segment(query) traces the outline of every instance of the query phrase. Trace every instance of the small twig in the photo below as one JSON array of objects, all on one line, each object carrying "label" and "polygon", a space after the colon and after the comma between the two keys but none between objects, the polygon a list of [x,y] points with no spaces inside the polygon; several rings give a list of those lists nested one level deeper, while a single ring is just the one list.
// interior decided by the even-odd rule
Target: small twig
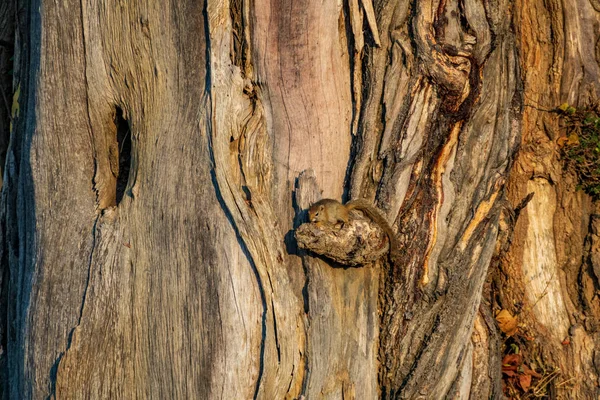
[{"label": "small twig", "polygon": [[575,381],[575,377],[572,377],[564,381],[557,384],[556,385],[557,388],[562,386],[566,385],[572,381]]},{"label": "small twig", "polygon": [[550,382],[558,376],[560,372],[560,369],[557,369],[545,376],[538,382],[536,386],[533,390],[533,394],[537,397],[542,397],[545,393],[545,389],[550,383]]},{"label": "small twig", "polygon": [[555,271],[547,282],[545,287],[542,293],[531,307],[530,310],[530,311],[534,311],[533,310],[539,301],[547,295],[549,293],[547,292],[550,282],[554,280],[555,275]]},{"label": "small twig", "polygon": [[532,108],[539,111],[551,113],[556,113],[560,110],[556,109],[545,109],[529,104],[524,103],[523,106],[526,107]]}]

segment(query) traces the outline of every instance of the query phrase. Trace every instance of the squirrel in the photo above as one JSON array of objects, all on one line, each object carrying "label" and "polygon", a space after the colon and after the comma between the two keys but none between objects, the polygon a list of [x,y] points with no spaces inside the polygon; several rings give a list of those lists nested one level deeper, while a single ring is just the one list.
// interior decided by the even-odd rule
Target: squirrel
[{"label": "squirrel", "polygon": [[349,218],[349,212],[354,209],[361,211],[384,230],[388,237],[390,245],[390,257],[393,261],[398,251],[398,244],[394,232],[386,219],[377,208],[363,199],[359,199],[350,201],[343,205],[339,201],[332,199],[322,199],[311,206],[308,211],[309,221],[320,227],[324,225],[335,225],[340,222],[344,224],[348,222]]}]

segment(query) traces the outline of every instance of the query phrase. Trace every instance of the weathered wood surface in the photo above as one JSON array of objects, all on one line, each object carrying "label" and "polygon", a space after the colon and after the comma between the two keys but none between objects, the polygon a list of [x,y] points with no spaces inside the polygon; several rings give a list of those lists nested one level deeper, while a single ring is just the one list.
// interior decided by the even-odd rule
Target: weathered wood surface
[{"label": "weathered wood surface", "polygon": [[[479,2],[465,2],[462,13],[456,13],[456,3],[420,2],[413,8],[404,3],[381,2],[379,30],[390,34],[382,36],[382,50],[374,49],[366,73],[370,80],[359,130],[361,150],[353,170],[352,192],[355,197],[378,193],[379,204],[396,223],[404,246],[402,261],[386,272],[383,296],[380,357],[381,362],[380,381],[384,398],[442,398],[446,396],[484,398],[501,395],[490,386],[470,387],[473,381],[482,379],[489,371],[473,369],[473,348],[469,340],[481,297],[481,292],[496,238],[498,203],[516,146],[519,133],[518,69],[514,38],[510,29],[510,14],[493,12],[498,9],[511,10],[507,2],[486,6]],[[461,15],[472,29],[465,32]],[[413,34],[417,47],[410,45]]]},{"label": "weathered wood surface", "polygon": [[510,246],[501,263],[498,276],[499,296],[502,305],[518,317],[522,330],[535,339],[528,351],[539,354],[539,364],[546,369],[559,371],[548,387],[555,398],[588,399],[600,397],[598,350],[600,346],[600,310],[599,291],[597,206],[581,191],[576,190],[577,178],[564,170],[556,141],[561,133],[558,115],[550,111],[565,102],[578,106],[597,100],[600,93],[600,61],[597,41],[600,34],[600,6],[597,1],[568,2],[548,1],[531,8],[528,2],[518,1],[515,5],[515,24],[523,74],[524,111],[521,149],[508,184],[509,199],[514,206],[529,194],[534,194],[516,222]]},{"label": "weathered wood surface", "polygon": [[[207,73],[207,44],[204,6],[198,2],[148,3],[94,2],[26,3],[28,34],[20,46],[21,71],[17,71],[23,99],[9,155],[5,198],[8,262],[10,268],[8,365],[10,398],[136,398],[199,398],[203,397],[252,398],[261,369],[262,314],[264,303],[254,272],[215,190],[208,129],[211,112]],[[115,109],[121,108],[129,126],[133,147],[129,183],[123,200],[115,207],[114,151],[116,142]]]},{"label": "weathered wood surface", "polygon": [[[428,1],[353,0],[333,2],[282,0],[237,0],[120,2],[116,1],[18,1],[15,79],[19,109],[8,154],[2,204],[3,229],[1,305],[6,303],[0,362],[6,375],[0,393],[5,398],[187,398],[258,399],[496,398],[500,396],[499,338],[489,301],[480,301],[495,246],[506,183],[522,132],[536,132],[538,114],[523,106],[522,83],[544,88],[542,72],[532,81],[531,71],[548,71],[554,42],[545,43],[535,18],[542,8],[505,1]],[[400,260],[392,265],[385,259],[361,267],[345,268],[298,249],[293,234],[311,203],[321,198],[369,198],[393,224],[402,246]],[[554,188],[531,171],[530,163],[511,178],[510,200],[537,189],[526,218],[529,229],[517,224],[515,234],[527,244],[510,251],[526,255],[532,274],[542,246],[551,245],[552,216],[583,204],[588,216],[593,207],[584,196],[558,198],[547,213]],[[573,316],[558,312],[556,334],[580,335],[579,356],[548,355],[590,377],[595,344],[585,320],[570,330]],[[582,79],[571,66],[552,78],[552,87],[569,94],[572,85],[598,78],[592,48],[582,55],[569,46],[562,54],[586,71]],[[545,17],[576,32],[574,41],[589,47],[582,34],[597,29],[591,18],[556,6]],[[579,229],[564,249],[586,249],[594,273],[597,236],[587,235],[586,218],[568,222]],[[584,281],[588,314],[596,312],[597,275]],[[563,249],[552,259],[555,267],[572,255]],[[520,302],[536,294],[534,286],[513,299]],[[580,385],[580,397],[594,389]],[[565,274],[564,281],[575,284],[574,275]],[[584,0],[576,5],[593,13]],[[584,271],[574,262],[570,272]]]}]

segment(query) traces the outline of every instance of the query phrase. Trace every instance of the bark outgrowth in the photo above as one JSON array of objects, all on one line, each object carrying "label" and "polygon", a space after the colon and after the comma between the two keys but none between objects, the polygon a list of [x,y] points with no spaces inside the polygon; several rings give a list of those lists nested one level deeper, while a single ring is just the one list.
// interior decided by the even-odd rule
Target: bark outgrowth
[{"label": "bark outgrowth", "polygon": [[338,263],[353,266],[357,266],[372,263],[385,256],[389,249],[389,240],[386,233],[374,222],[362,216],[361,212],[352,210],[350,214],[350,220],[345,224],[318,226],[314,223],[304,223],[296,231],[295,236],[299,247],[324,256]]}]

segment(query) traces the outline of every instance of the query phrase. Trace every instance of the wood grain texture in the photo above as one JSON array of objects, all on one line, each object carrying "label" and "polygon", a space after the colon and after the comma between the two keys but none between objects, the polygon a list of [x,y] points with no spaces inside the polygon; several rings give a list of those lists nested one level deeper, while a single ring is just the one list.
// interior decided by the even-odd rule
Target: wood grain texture
[{"label": "wood grain texture", "polygon": [[597,206],[583,192],[576,190],[577,178],[563,168],[556,141],[563,132],[557,114],[549,112],[565,101],[578,107],[597,100],[600,89],[598,78],[600,70],[597,46],[599,14],[592,1],[577,1],[569,4],[551,1],[528,6],[521,2],[516,5],[515,23],[523,73],[524,110],[521,148],[508,184],[508,197],[513,207],[530,194],[534,196],[523,210],[514,227],[513,238],[499,269],[502,305],[518,316],[526,333],[537,338],[528,351],[539,354],[539,361],[546,369],[560,371],[548,386],[557,398],[587,399],[599,397],[598,378],[600,374],[597,359],[600,310],[594,290],[598,290],[598,275],[594,272],[596,236],[594,222]]},{"label": "wood grain texture", "polygon": [[260,354],[261,373],[257,380],[257,391],[254,395],[264,398],[294,398],[299,396],[305,375],[305,324],[299,288],[295,288],[286,268],[289,260],[283,239],[286,233],[287,221],[279,223],[280,210],[273,198],[277,171],[269,157],[273,151],[259,88],[255,88],[251,81],[244,82],[240,68],[232,63],[228,49],[231,33],[228,9],[228,2],[214,2],[207,7],[211,45],[210,55],[212,116],[211,141],[216,184],[236,230],[244,244],[256,273],[263,302],[263,335]]},{"label": "wood grain texture", "polygon": [[264,88],[265,104],[274,146],[274,165],[277,185],[288,191],[293,188],[293,183],[298,174],[308,168],[313,169],[324,198],[340,198],[343,192],[343,185],[348,163],[351,138],[349,131],[352,115],[348,45],[342,2],[319,2],[284,0],[261,0],[253,3],[251,13],[252,38],[255,60],[256,78]]},{"label": "wood grain texture", "polygon": [[[307,398],[340,399],[366,399],[377,398],[379,393],[377,378],[377,355],[379,328],[378,323],[378,297],[381,272],[379,263],[367,264],[360,267],[348,267],[316,258],[312,255],[301,252],[304,270],[306,271],[305,308],[308,318],[308,362],[307,369],[310,374],[304,393]],[[300,174],[295,192],[296,203],[300,209],[306,209],[320,198],[319,187],[314,172],[310,169]]]},{"label": "wood grain texture", "polygon": [[[554,0],[534,3],[473,0],[390,1],[350,0],[327,2],[285,0],[129,1],[106,0],[62,1],[18,0],[17,7],[14,87],[19,113],[15,114],[2,195],[0,239],[0,398],[396,399],[501,398],[501,337],[492,313],[499,304],[536,304],[536,310],[522,313],[536,323],[542,360],[560,367],[576,398],[597,398],[598,297],[600,226],[592,200],[572,189],[575,180],[561,169],[554,142],[557,119],[541,110],[563,101],[579,104],[596,97],[598,78],[597,42],[597,1],[578,0],[572,8]],[[400,258],[392,261],[378,255],[357,266],[340,265],[300,249],[293,233],[305,220],[307,207],[323,197],[341,200],[366,199],[383,212],[400,236]],[[362,221],[380,251],[386,236],[368,221]],[[511,207],[532,191],[537,193],[520,215]],[[520,144],[522,148],[512,176],[508,176]]]},{"label": "wood grain texture", "polygon": [[[472,35],[452,11],[455,2],[419,2],[418,6],[380,2],[380,28],[391,41],[382,40],[382,47],[395,55],[389,65],[386,51],[373,50],[372,63],[366,71],[370,81],[363,111],[364,119],[358,129],[362,146],[353,171],[352,192],[354,196],[377,195],[378,203],[396,223],[404,249],[403,260],[386,271],[383,299],[379,354],[382,367],[380,378],[384,398],[441,398],[452,393],[461,398],[467,396],[473,375],[465,358],[472,358],[473,350],[464,337],[471,334],[496,236],[497,203],[515,151],[519,130],[519,107],[517,94],[519,78],[514,38],[510,30],[510,18],[493,15],[491,6],[470,4],[473,17],[484,8],[491,23],[479,25],[482,42],[474,45]],[[413,49],[406,25],[411,20],[417,43]],[[491,47],[484,42],[490,37],[496,40]],[[476,394],[484,398],[493,394],[489,392]]]},{"label": "wood grain texture", "polygon": [[[239,243],[212,180],[208,129],[210,105],[206,97],[206,43],[203,5],[194,3],[145,4],[99,3],[47,3],[30,6],[31,48],[27,48],[28,70],[22,72],[21,79],[36,82],[26,93],[18,138],[13,139],[7,196],[17,213],[9,216],[8,248],[22,250],[8,253],[12,285],[8,297],[18,299],[9,315],[11,338],[8,344],[11,398],[73,398],[196,397],[252,398],[260,368],[261,315],[263,304],[252,267]],[[119,106],[128,122],[133,144],[132,165],[126,195],[118,207],[114,207],[114,177],[109,169],[111,141],[115,141],[114,113]]]}]

